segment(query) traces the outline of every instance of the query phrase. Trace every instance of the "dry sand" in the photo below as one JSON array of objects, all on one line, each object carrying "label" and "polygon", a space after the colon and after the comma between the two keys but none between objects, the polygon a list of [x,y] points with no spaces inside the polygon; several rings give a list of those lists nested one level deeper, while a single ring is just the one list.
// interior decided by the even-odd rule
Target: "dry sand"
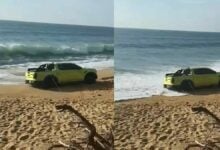
[{"label": "dry sand", "polygon": [[202,90],[198,92],[192,93],[192,95],[176,97],[154,96],[153,97],[140,99],[117,102],[115,106],[115,119],[114,123],[115,127],[115,142],[116,150],[132,150],[136,149],[141,150],[183,150],[188,144],[192,143],[196,140],[203,142],[208,139],[212,140],[216,140],[220,141],[220,125],[216,124],[215,125],[212,123],[217,123],[211,117],[203,113],[201,114],[197,114],[193,113],[191,109],[192,107],[201,106],[205,107],[213,113],[220,118],[220,89],[214,89],[209,91],[205,90]]},{"label": "dry sand", "polygon": [[60,140],[68,143],[72,140],[82,140],[79,138],[84,138],[86,133],[83,127],[76,122],[80,121],[73,115],[69,113],[59,112],[55,111],[55,106],[59,104],[69,104],[84,115],[88,120],[96,126],[99,133],[104,134],[109,131],[113,123],[113,111],[114,107],[113,100],[113,72],[112,68],[107,70],[98,71],[99,78],[96,84],[89,85],[81,83],[61,87],[60,89],[52,89],[46,90],[34,88],[27,85],[8,85],[0,86],[0,149],[7,150],[14,149],[25,150],[27,149],[46,150],[50,145],[55,144]]}]

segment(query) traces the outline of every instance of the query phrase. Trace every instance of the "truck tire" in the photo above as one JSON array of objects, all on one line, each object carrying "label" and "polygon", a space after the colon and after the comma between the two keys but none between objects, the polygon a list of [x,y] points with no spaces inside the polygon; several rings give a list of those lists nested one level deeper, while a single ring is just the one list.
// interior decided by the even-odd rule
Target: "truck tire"
[{"label": "truck tire", "polygon": [[48,89],[46,88],[56,87],[58,85],[58,81],[56,77],[52,76],[48,76],[44,79],[43,84],[43,88]]},{"label": "truck tire", "polygon": [[91,84],[96,82],[97,76],[95,73],[88,73],[85,77],[84,82],[88,84]]},{"label": "truck tire", "polygon": [[188,80],[184,81],[181,83],[181,89],[185,90],[186,91],[190,91],[194,90],[194,85],[192,81]]}]

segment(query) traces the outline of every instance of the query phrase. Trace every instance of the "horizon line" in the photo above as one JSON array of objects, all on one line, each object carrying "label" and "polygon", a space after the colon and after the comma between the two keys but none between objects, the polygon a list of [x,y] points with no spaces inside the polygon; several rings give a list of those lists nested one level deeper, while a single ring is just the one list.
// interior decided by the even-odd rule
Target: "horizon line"
[{"label": "horizon line", "polygon": [[62,25],[76,26],[93,27],[108,28],[119,29],[123,29],[144,30],[151,30],[164,31],[168,31],[185,32],[198,32],[202,33],[200,32],[207,33],[220,33],[220,31],[208,31],[192,30],[187,30],[171,29],[166,29],[152,28],[136,27],[120,27],[112,26],[114,27],[110,26],[96,25],[92,25],[78,24],[62,23],[48,22],[32,21],[17,20],[1,19],[0,20],[1,21],[17,22],[30,23],[38,23],[45,24]]},{"label": "horizon line", "polygon": [[169,31],[184,32],[199,32],[202,33],[200,32],[205,33],[220,33],[220,31],[207,31],[193,30],[188,30],[174,29],[166,29],[152,28],[137,27],[113,27],[116,29],[129,29],[133,30],[131,29],[136,30],[150,30],[165,31]]},{"label": "horizon line", "polygon": [[40,24],[41,23],[42,24],[61,25],[77,26],[94,27],[107,28],[115,28],[111,26],[96,25],[91,25],[77,24],[66,23],[62,23],[48,22],[33,21],[16,20],[2,19],[0,19],[0,21],[16,22],[31,23],[39,23]]}]

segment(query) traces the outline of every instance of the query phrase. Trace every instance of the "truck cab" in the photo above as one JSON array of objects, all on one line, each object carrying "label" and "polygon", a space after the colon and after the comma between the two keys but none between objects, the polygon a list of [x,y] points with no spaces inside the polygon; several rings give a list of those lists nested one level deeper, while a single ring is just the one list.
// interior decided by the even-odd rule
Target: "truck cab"
[{"label": "truck cab", "polygon": [[173,73],[166,74],[164,80],[164,87],[167,88],[175,88],[188,89],[188,90],[196,88],[212,86],[218,86],[219,84],[220,79],[219,76],[220,74],[213,70],[209,68],[187,68],[185,69],[181,69]]},{"label": "truck cab", "polygon": [[96,81],[97,77],[97,72],[95,69],[83,68],[73,63],[49,63],[47,64],[43,64],[41,65],[37,68],[32,68],[28,69],[26,73],[25,72],[26,83],[35,84],[33,83],[38,83],[46,85],[52,85],[68,83],[73,82],[84,81],[87,83],[93,83]]}]

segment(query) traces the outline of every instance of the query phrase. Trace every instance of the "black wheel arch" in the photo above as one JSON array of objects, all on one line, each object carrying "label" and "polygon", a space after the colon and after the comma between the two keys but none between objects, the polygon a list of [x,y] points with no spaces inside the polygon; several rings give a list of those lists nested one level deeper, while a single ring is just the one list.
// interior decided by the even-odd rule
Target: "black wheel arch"
[{"label": "black wheel arch", "polygon": [[[188,79],[182,81],[180,86],[181,86],[182,89],[187,90],[192,90],[196,87],[194,87],[194,82],[192,80]],[[188,86],[191,84],[191,87]],[[190,83],[190,84],[189,85],[189,83]]]},{"label": "black wheel arch", "polygon": [[89,76],[94,76],[96,80],[98,76],[97,77],[97,73],[93,72],[88,72],[87,74],[86,72],[85,78]]},{"label": "black wheel arch", "polygon": [[193,81],[189,79],[186,79],[182,81],[181,84],[182,85],[184,83],[190,82],[191,83],[194,85],[194,82]]},{"label": "black wheel arch", "polygon": [[49,75],[45,77],[42,84],[43,88],[48,88],[53,87],[58,85],[58,80],[56,76],[52,75]]},{"label": "black wheel arch", "polygon": [[90,84],[95,83],[97,78],[97,74],[93,72],[89,72],[85,75],[84,80],[84,82]]},{"label": "black wheel arch", "polygon": [[58,84],[58,78],[56,76],[52,75],[47,75],[44,79],[44,81],[48,79],[54,79]]}]

